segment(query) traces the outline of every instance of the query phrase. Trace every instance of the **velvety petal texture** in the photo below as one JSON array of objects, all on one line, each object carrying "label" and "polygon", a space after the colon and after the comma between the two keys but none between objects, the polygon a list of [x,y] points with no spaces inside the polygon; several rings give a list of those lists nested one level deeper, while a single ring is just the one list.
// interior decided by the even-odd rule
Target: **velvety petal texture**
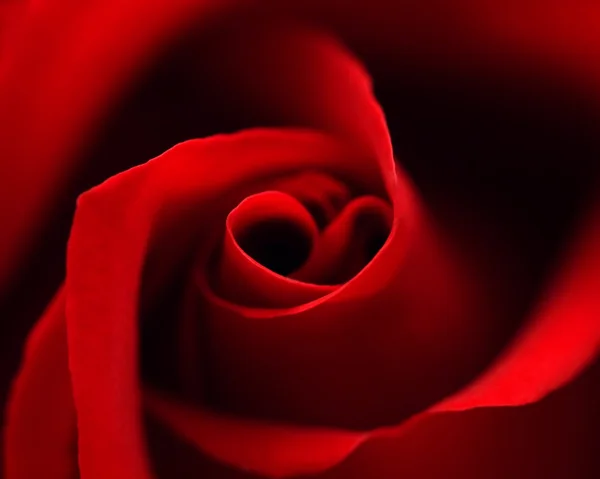
[{"label": "velvety petal texture", "polygon": [[546,290],[531,318],[512,344],[486,373],[466,389],[437,406],[437,410],[459,410],[477,406],[510,406],[526,404],[540,399],[553,390],[569,381],[595,360],[600,350],[600,300],[597,295],[600,288],[600,203],[597,203],[586,216],[561,268]]},{"label": "velvety petal texture", "polygon": [[192,21],[207,23],[215,12],[228,8],[230,2],[179,0],[172,2],[107,2],[47,1],[23,2],[18,25],[7,33],[0,58],[0,122],[3,126],[0,136],[0,147],[4,158],[15,159],[3,163],[0,184],[3,198],[19,198],[0,210],[3,232],[0,238],[0,283],[3,287],[23,259],[43,221],[78,167],[76,163],[79,153],[126,86],[135,78],[135,74],[149,62],[164,43],[173,38]]},{"label": "velvety petal texture", "polygon": [[[210,214],[223,194],[250,180],[272,175],[274,170],[286,173],[305,166],[316,167],[334,164],[351,174],[353,169],[365,164],[363,159],[347,160],[353,156],[337,142],[321,134],[308,132],[256,130],[234,136],[221,136],[180,145],[154,161],[118,176],[81,197],[70,242],[67,281],[67,317],[69,328],[70,361],[75,401],[78,410],[80,470],[87,477],[150,477],[140,421],[141,409],[137,359],[138,331],[138,299],[143,262],[156,231],[172,223],[188,225],[192,214],[199,226],[198,231],[179,231],[180,248],[200,245],[205,221],[197,215]],[[223,170],[216,167],[236,157],[235,169]]]},{"label": "velvety petal texture", "polygon": [[[96,479],[157,479],[157,448],[151,447],[151,420],[212,466],[186,472],[193,476],[346,479],[406,477],[577,477],[600,470],[589,447],[599,422],[577,412],[579,406],[592,411],[598,398],[598,357],[600,342],[600,208],[591,208],[527,321],[507,345],[498,333],[506,310],[501,293],[428,214],[408,176],[395,159],[386,121],[364,68],[339,41],[315,29],[267,20],[252,25],[234,23],[215,44],[217,55],[226,54],[216,75],[235,108],[248,108],[283,126],[255,128],[183,142],[148,162],[114,176],[80,196],[68,246],[67,277],[63,287],[32,333],[10,397],[5,442],[7,479],[46,477]],[[0,245],[0,283],[27,245],[21,243],[44,213],[43,200],[69,176],[78,140],[83,142],[106,102],[161,42],[185,24],[185,18],[217,10],[211,2],[178,1],[153,7],[134,2],[120,9],[113,1],[71,8],[70,36],[50,35],[45,63],[34,61],[27,42],[15,48],[13,62],[25,62],[30,73],[24,86],[11,76],[2,77],[1,89],[30,88],[34,93],[0,137],[9,152],[23,153],[6,183],[10,195],[27,182],[22,201],[3,223],[7,232]],[[176,386],[168,387],[147,375],[145,350],[152,314],[159,314],[177,338],[173,362],[159,357]],[[60,13],[48,1],[31,6],[33,38],[46,33],[48,15]],[[61,109],[63,96],[48,93],[69,91],[74,109]],[[124,47],[117,33],[130,30],[135,33]],[[184,284],[171,304],[166,290]],[[536,460],[521,454],[515,444],[536,452]],[[33,164],[40,166],[34,179],[24,172]],[[106,39],[106,26],[113,26],[116,38]],[[157,307],[163,300],[170,306],[165,314]],[[102,71],[116,50],[110,71]],[[540,455],[558,452],[542,464]],[[587,469],[568,471],[571,463]]]},{"label": "velvety petal texture", "polygon": [[13,385],[11,399],[7,412],[4,458],[6,478],[24,479],[36,477],[50,477],[70,479],[77,477],[77,421],[73,400],[68,362],[67,337],[65,317],[65,296],[64,290],[59,293],[31,333],[26,347],[21,371]]}]

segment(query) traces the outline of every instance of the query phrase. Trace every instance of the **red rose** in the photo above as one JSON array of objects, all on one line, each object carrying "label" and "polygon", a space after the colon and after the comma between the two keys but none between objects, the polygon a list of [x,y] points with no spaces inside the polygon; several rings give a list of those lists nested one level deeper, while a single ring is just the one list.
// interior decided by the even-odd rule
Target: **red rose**
[{"label": "red rose", "polygon": [[[33,2],[5,28],[0,78],[3,226],[0,247],[0,281],[3,291],[4,376],[10,375],[20,333],[50,296],[54,296],[30,334],[8,398],[4,440],[6,478],[305,477],[332,478],[461,477],[595,477],[599,476],[600,214],[595,123],[600,76],[596,66],[598,7],[524,4],[515,9],[487,1],[421,8],[376,2],[344,9],[330,2],[242,5],[235,2],[65,2]],[[68,242],[65,282],[59,287],[62,240],[79,194]]]}]

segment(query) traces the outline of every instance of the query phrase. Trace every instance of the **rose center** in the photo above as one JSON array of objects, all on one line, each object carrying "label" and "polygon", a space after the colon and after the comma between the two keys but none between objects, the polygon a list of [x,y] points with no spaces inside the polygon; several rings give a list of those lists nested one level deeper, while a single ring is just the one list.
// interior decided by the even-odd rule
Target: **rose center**
[{"label": "rose center", "polygon": [[272,271],[281,275],[286,276],[292,273],[302,266],[308,257],[312,247],[312,241],[307,231],[299,225],[289,220],[278,218],[269,218],[253,224],[237,235],[236,239],[239,245],[251,258]]}]

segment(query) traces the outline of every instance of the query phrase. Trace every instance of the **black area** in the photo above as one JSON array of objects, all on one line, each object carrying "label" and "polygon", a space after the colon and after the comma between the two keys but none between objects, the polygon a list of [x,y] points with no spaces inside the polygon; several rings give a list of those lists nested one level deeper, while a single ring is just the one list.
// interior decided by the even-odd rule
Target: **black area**
[{"label": "black area", "polygon": [[317,202],[305,201],[304,205],[307,210],[313,218],[319,230],[323,230],[328,224],[328,219],[322,205]]},{"label": "black area", "polygon": [[362,247],[364,254],[365,263],[364,266],[370,262],[383,246],[388,238],[390,232],[390,228],[387,221],[380,214],[372,212],[366,212],[358,215],[355,219],[355,227],[363,241]]},{"label": "black area", "polygon": [[257,222],[239,234],[236,239],[241,248],[250,256],[260,264],[281,275],[286,276],[297,270],[306,260],[312,248],[312,242],[309,234],[293,222],[281,219],[270,219]]},{"label": "black area", "polygon": [[142,283],[142,288],[140,306],[140,362],[141,376],[144,383],[160,389],[175,393],[179,393],[181,389],[179,370],[178,342],[180,338],[177,318],[182,313],[181,308],[187,275],[177,275],[169,281],[168,288],[157,297],[150,298],[144,288],[146,283]]},{"label": "black area", "polygon": [[[522,292],[532,300],[556,264],[557,259],[574,233],[574,228],[588,204],[599,177],[600,137],[598,130],[600,110],[588,95],[556,71],[545,70],[539,65],[525,65],[515,62],[488,68],[454,71],[409,67],[379,76],[375,73],[375,91],[386,113],[396,156],[415,184],[436,221],[451,230],[464,229],[474,244],[486,236],[478,233],[477,228],[488,226],[513,244],[527,279],[527,291]],[[475,226],[470,218],[478,218],[483,221]]]}]

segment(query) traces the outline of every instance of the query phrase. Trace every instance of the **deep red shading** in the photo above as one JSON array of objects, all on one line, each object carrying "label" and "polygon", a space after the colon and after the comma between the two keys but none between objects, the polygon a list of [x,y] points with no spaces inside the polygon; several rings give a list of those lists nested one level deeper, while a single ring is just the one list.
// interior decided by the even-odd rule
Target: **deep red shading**
[{"label": "deep red shading", "polygon": [[8,409],[5,437],[5,477],[13,479],[30,479],[36,477],[46,477],[71,479],[76,477],[76,447],[77,439],[76,418],[72,395],[68,362],[66,323],[64,313],[65,294],[61,290],[31,333],[26,347],[21,370],[12,388],[12,394]]},{"label": "deep red shading", "polygon": [[[257,130],[234,136],[221,136],[180,145],[158,159],[116,177],[81,197],[70,240],[67,279],[67,313],[70,361],[75,401],[78,409],[80,469],[85,477],[150,477],[144,449],[140,418],[137,354],[137,314],[140,274],[150,242],[157,240],[156,232],[171,224],[189,226],[193,217],[199,229],[179,231],[174,235],[183,251],[195,245],[206,224],[201,215],[211,215],[211,204],[219,201],[225,192],[236,190],[236,185],[281,171],[285,174],[298,168],[334,165],[347,172],[369,166],[360,160],[350,161],[351,153],[343,150],[337,142],[317,133],[285,131],[263,131]],[[235,158],[235,169],[216,168],[229,163]],[[177,249],[170,249],[174,257]]]},{"label": "deep red shading", "polygon": [[[149,164],[113,179],[82,197],[70,246],[67,305],[72,373],[80,423],[80,459],[84,477],[150,477],[140,422],[140,396],[136,358],[138,298],[146,251],[162,241],[156,229],[171,226],[213,207],[218,192],[235,188],[246,176],[276,169],[326,167],[342,171],[349,177],[373,177],[377,168],[321,135],[279,132],[255,132],[182,145]],[[276,476],[304,472],[317,472],[339,463],[338,468],[331,470],[332,477],[421,473],[429,466],[478,477],[480,460],[484,467],[495,460],[494,441],[507,451],[522,422],[523,431],[539,432],[550,415],[544,404],[554,404],[552,395],[538,407],[434,414],[427,413],[402,426],[365,433],[249,423],[226,418],[147,395],[154,414],[200,448],[226,462]],[[597,355],[600,332],[598,322],[598,214],[595,210],[585,224],[579,239],[533,318],[494,367],[471,386],[437,406],[431,412],[487,406],[519,405],[540,399],[578,374]],[[394,193],[412,190],[394,187],[403,175],[394,176],[388,138],[380,115],[355,116],[346,111],[330,117],[322,124],[342,137],[356,135],[362,153],[378,158],[397,215],[399,199]],[[360,277],[338,294],[338,301],[354,295],[370,307],[365,298],[393,278],[406,253],[383,247],[380,258],[362,272]],[[218,312],[235,327],[231,339],[223,333],[218,340],[236,342],[241,331],[242,342],[262,335],[250,321],[279,320],[280,311],[261,313],[220,303]],[[417,260],[409,282],[405,280],[416,309],[433,289],[431,282],[445,285],[446,276],[436,276],[445,258],[443,254],[429,263],[430,270]],[[500,471],[536,473],[535,461],[520,458]],[[38,384],[37,364],[27,363],[19,380],[23,384]],[[57,359],[63,353],[58,326],[56,335],[40,333],[56,351]],[[563,467],[570,457],[589,459],[593,451],[560,451]],[[580,408],[591,388],[566,400],[568,409]],[[415,237],[412,228],[403,231],[397,218],[391,239]],[[445,441],[434,441],[447,434],[459,436],[461,449],[452,450]],[[453,292],[431,302],[448,306],[461,297]],[[425,254],[438,249],[426,242],[438,236],[417,236]],[[342,116],[365,121],[366,129],[337,122]],[[178,239],[187,246],[196,246],[197,235],[191,230]],[[302,154],[283,166],[282,156],[290,153],[290,142]],[[240,170],[224,168],[219,160],[237,158]],[[432,442],[440,461],[429,461],[424,452]],[[489,439],[476,458],[472,454],[481,436]],[[542,441],[540,451],[551,452],[557,443]],[[20,405],[18,385],[12,407],[18,416]],[[372,107],[374,103],[368,95],[357,104]],[[442,318],[438,311],[425,310],[425,317]],[[428,322],[421,333],[427,340],[432,331]],[[195,216],[199,229],[210,222]],[[345,307],[348,318],[358,313],[354,308]],[[233,442],[236,437],[250,438],[243,445]],[[210,424],[219,433],[194,426]],[[547,469],[547,473],[559,475],[570,471]],[[267,330],[266,339],[283,340]],[[22,401],[32,400],[24,388]],[[452,333],[441,344],[452,344]],[[420,445],[423,449],[411,454],[411,448]],[[470,339],[480,339],[468,328]],[[290,44],[305,45],[294,37]],[[495,436],[488,431],[499,429],[503,432]],[[586,421],[578,419],[574,422],[578,428]],[[586,431],[576,437],[594,437]],[[416,251],[407,258],[422,258]],[[211,161],[197,163],[198,156]],[[332,295],[331,310],[337,307]],[[341,60],[343,68],[353,66]],[[267,170],[255,171],[259,164]],[[164,243],[167,251],[175,246]],[[233,354],[223,360],[236,360]],[[360,88],[369,83],[358,81]]]},{"label": "deep red shading", "polygon": [[3,126],[0,136],[0,146],[3,157],[12,160],[3,162],[0,189],[4,198],[19,198],[9,204],[5,202],[0,210],[3,233],[0,237],[0,285],[4,286],[24,255],[28,254],[36,231],[77,168],[78,154],[126,85],[135,78],[135,74],[149,62],[162,44],[175,36],[187,23],[197,18],[207,23],[215,11],[226,8],[229,2],[182,0],[171,2],[153,2],[135,1],[122,5],[118,1],[84,3],[67,0],[59,2],[35,1],[24,7],[24,14],[17,28],[12,29],[3,40],[3,54],[0,58],[0,122]]},{"label": "deep red shading", "polygon": [[[221,257],[211,282],[222,297],[234,299],[238,303],[256,307],[281,308],[301,305],[330,293],[333,289],[315,285],[301,284],[273,271],[249,255],[249,251],[244,248],[243,239],[244,231],[254,228],[259,221],[286,221],[295,223],[299,231],[289,232],[295,236],[301,236],[308,244],[304,256],[308,255],[317,242],[318,236],[317,226],[309,212],[294,198],[279,192],[271,191],[251,196],[243,200],[227,217]],[[268,231],[264,234],[272,236],[278,232]],[[288,239],[287,243],[293,245],[293,241]],[[256,238],[255,242],[260,242],[261,238]],[[306,260],[301,257],[301,264]]]}]

